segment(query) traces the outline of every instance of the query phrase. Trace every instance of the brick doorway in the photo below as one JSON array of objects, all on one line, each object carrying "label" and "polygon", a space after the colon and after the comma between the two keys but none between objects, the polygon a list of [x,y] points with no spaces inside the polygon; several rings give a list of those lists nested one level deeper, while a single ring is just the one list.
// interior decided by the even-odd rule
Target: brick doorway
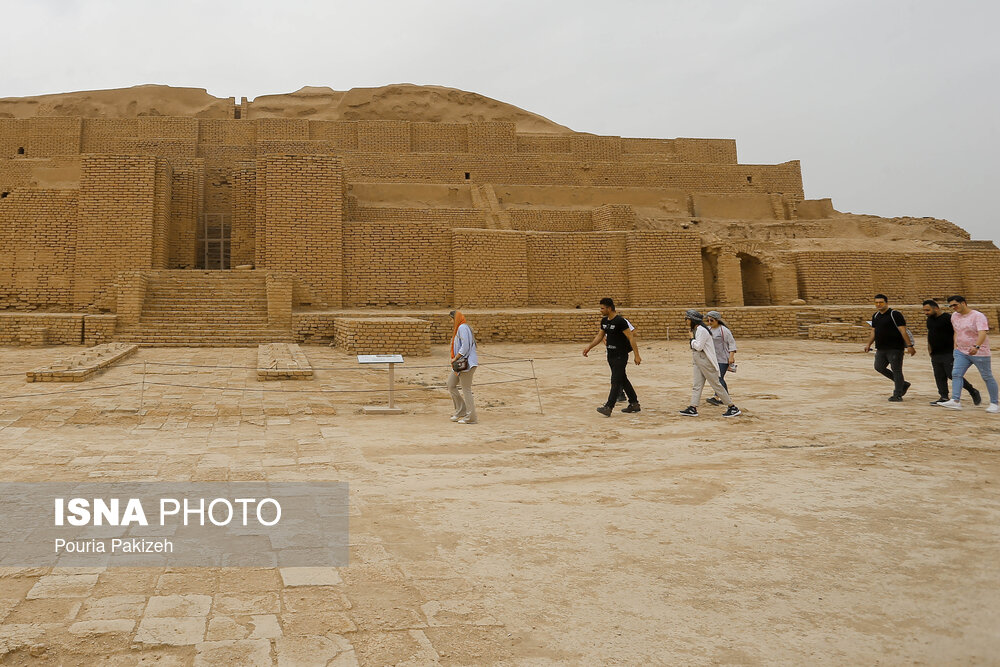
[{"label": "brick doorway", "polygon": [[738,253],[741,271],[743,298],[743,306],[762,306],[773,305],[771,294],[771,279],[770,272],[761,260],[751,255],[744,253]]},{"label": "brick doorway", "polygon": [[199,229],[198,256],[199,269],[222,270],[230,268],[231,242],[231,216],[226,214],[202,214]]}]

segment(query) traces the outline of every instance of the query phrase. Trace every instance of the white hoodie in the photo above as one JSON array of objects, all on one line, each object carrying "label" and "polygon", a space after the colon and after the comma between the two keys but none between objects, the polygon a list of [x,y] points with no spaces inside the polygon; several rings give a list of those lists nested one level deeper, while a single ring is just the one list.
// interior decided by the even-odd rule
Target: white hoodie
[{"label": "white hoodie", "polygon": [[696,356],[700,352],[706,356],[712,364],[718,373],[720,369],[711,332],[703,325],[699,324],[695,329],[694,336],[689,343]]}]

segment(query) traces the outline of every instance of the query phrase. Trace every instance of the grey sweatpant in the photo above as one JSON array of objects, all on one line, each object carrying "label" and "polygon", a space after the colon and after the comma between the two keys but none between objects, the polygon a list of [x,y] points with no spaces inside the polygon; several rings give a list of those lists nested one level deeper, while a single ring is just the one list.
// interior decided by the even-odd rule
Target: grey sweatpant
[{"label": "grey sweatpant", "polygon": [[[448,374],[447,387],[452,397],[455,409],[453,416],[465,417],[472,421],[478,421],[472,389],[474,372],[478,367],[474,366],[457,374],[453,371]],[[461,393],[458,388],[459,383],[461,387]]]},{"label": "grey sweatpant", "polygon": [[699,404],[705,382],[709,383],[724,404],[731,405],[732,401],[726,389],[720,381],[719,372],[704,353],[699,351],[693,351],[693,388],[691,405],[695,407]]}]

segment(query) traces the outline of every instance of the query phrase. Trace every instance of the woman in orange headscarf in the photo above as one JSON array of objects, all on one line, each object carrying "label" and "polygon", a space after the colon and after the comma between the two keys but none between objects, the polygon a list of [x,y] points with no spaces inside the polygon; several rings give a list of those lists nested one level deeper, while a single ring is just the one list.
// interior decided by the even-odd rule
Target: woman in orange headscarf
[{"label": "woman in orange headscarf", "polygon": [[[455,409],[450,421],[466,424],[478,423],[478,419],[472,390],[473,376],[478,364],[478,357],[474,333],[461,312],[456,310],[450,312],[454,325],[450,349],[452,369],[447,382],[448,389],[452,397]],[[461,384],[461,393],[458,389]]]}]

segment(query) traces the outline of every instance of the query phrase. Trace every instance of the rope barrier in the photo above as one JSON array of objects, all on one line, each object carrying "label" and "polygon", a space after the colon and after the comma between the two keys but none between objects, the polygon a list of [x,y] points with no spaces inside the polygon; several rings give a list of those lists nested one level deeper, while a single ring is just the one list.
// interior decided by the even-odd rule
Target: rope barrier
[{"label": "rope barrier", "polygon": [[28,394],[22,394],[6,395],[0,396],[0,400],[16,398],[27,398],[39,396],[47,396],[81,392],[96,391],[103,389],[114,388],[129,386],[133,386],[141,384],[138,380],[133,382],[110,385],[104,385],[89,387],[83,387],[50,392],[39,392]]}]

